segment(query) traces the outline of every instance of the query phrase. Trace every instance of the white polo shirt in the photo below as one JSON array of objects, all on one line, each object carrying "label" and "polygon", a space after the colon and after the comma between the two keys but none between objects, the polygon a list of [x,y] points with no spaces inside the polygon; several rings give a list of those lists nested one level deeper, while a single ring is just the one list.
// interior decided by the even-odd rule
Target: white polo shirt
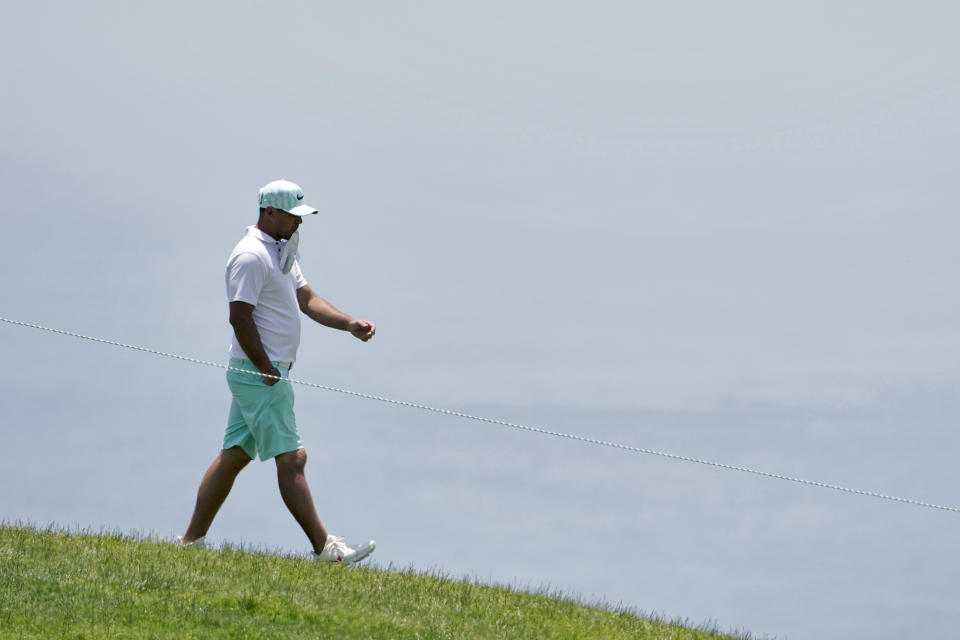
[{"label": "white polo shirt", "polygon": [[[302,274],[297,259],[288,274],[283,274],[280,265],[280,252],[285,241],[278,241],[251,225],[233,250],[227,262],[225,276],[228,302],[241,301],[254,306],[253,317],[266,353],[272,362],[294,362],[300,339],[300,312],[295,291],[307,284]],[[231,358],[250,359],[239,344],[234,332],[230,352]]]}]

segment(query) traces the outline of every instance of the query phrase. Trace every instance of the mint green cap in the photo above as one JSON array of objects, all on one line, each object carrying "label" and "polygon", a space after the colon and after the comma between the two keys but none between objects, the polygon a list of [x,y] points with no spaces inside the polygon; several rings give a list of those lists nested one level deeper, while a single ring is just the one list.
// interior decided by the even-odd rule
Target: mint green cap
[{"label": "mint green cap", "polygon": [[300,187],[292,182],[283,179],[270,182],[259,190],[259,204],[260,208],[273,207],[295,215],[304,216],[318,213],[318,210],[303,202],[304,195]]}]

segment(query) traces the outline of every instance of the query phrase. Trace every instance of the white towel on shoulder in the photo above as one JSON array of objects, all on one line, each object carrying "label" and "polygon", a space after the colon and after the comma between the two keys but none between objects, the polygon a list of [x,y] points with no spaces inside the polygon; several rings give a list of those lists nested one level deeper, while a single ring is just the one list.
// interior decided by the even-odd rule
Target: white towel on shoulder
[{"label": "white towel on shoulder", "polygon": [[289,239],[282,246],[279,259],[282,273],[286,274],[289,273],[297,257],[299,241],[299,231],[295,231]]}]

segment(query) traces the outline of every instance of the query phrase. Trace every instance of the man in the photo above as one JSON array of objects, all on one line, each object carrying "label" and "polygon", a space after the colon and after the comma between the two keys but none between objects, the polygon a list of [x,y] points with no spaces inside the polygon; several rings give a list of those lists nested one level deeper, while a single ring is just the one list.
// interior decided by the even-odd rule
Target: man
[{"label": "man", "polygon": [[319,324],[346,331],[366,343],[375,335],[375,324],[346,315],[312,291],[301,273],[297,257],[300,224],[305,216],[318,213],[316,209],[304,203],[301,187],[284,179],[268,183],[259,193],[259,218],[232,251],[225,269],[230,322],[233,328],[230,367],[226,376],[233,398],[221,452],[202,478],[192,519],[184,535],[177,538],[182,545],[200,545],[240,471],[258,454],[262,462],[274,457],[280,491],[286,506],[309,538],[317,560],[348,563],[361,560],[374,550],[375,542],[351,546],[338,537],[328,535],[317,514],[304,473],[307,457],[298,433],[293,412],[294,392],[288,379],[300,339],[300,311]]}]

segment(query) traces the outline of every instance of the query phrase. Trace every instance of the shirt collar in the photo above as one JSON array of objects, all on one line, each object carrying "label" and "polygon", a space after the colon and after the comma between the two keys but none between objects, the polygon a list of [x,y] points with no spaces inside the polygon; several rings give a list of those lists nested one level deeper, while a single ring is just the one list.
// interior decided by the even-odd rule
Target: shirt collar
[{"label": "shirt collar", "polygon": [[247,229],[247,235],[255,237],[265,243],[271,244],[279,244],[281,240],[276,239],[269,235],[265,233],[261,230],[255,226],[249,226]]}]

